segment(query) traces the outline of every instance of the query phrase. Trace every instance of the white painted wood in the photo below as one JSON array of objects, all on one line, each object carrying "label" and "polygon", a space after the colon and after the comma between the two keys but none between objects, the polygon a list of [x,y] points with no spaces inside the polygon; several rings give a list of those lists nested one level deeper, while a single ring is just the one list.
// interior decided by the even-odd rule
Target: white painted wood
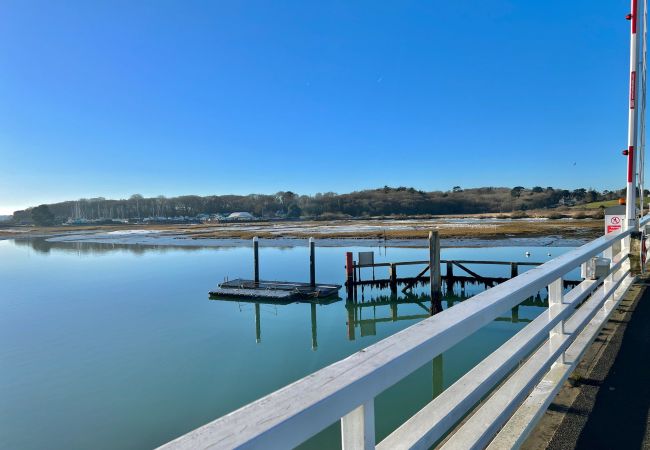
[{"label": "white painted wood", "polygon": [[[559,363],[554,365],[523,403],[508,422],[500,431],[487,448],[491,450],[500,450],[506,448],[517,448],[522,445],[529,434],[534,428],[566,380],[578,364],[584,354],[596,338],[600,331],[611,315],[611,309],[608,314],[602,307],[567,350],[565,363]],[[633,280],[631,276],[627,275],[620,286],[627,291]],[[616,308],[621,300],[617,300],[615,306]]]},{"label": "white painted wood", "polygon": [[[503,425],[515,411],[523,400],[546,372],[583,328],[602,307],[604,303],[612,294],[614,290],[606,291],[602,285],[576,312],[566,323],[566,333],[561,335],[555,334],[550,338],[548,343],[542,346],[505,382],[478,409],[451,437],[442,447],[447,450],[461,448],[465,449],[484,448]],[[615,282],[616,287],[623,281],[624,277],[619,275]]]},{"label": "white painted wood", "polygon": [[[564,295],[563,278],[561,277],[548,285],[548,301],[549,305],[548,310],[548,314],[551,316],[557,315],[563,303]],[[560,336],[564,335],[564,321],[561,320],[549,333],[549,338],[551,341],[551,346],[559,335]],[[561,354],[557,361],[563,362],[564,357]]]},{"label": "white painted wood", "polygon": [[372,399],[341,418],[341,426],[342,450],[370,450],[375,448],[375,429],[374,406],[374,400]]},{"label": "white painted wood", "polygon": [[544,340],[547,338],[549,330],[559,321],[565,318],[598,287],[597,280],[585,280],[567,294],[561,311],[556,315],[541,314],[529,324],[432,401],[405,423],[378,444],[377,448],[382,450],[401,449],[427,449],[433,445],[479,401],[525,357]]}]

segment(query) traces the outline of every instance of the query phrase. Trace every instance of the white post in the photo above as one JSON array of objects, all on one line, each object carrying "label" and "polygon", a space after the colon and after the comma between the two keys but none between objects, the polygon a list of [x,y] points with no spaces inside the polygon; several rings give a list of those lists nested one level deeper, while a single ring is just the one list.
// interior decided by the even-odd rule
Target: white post
[{"label": "white post", "polygon": [[646,91],[647,69],[646,59],[647,57],[647,0],[644,0],[643,4],[642,27],[642,35],[640,56],[641,60],[640,64],[641,72],[640,82],[641,110],[639,114],[640,118],[639,129],[639,172],[640,215],[644,217],[644,195],[645,175],[644,171],[645,149],[645,125],[646,117],[645,113],[646,105]]},{"label": "white post", "polygon": [[[561,277],[548,285],[548,302],[549,304],[548,311],[551,318],[559,314],[561,306],[563,302],[564,293],[563,292],[563,280]],[[560,339],[564,333],[564,320],[562,320],[549,332],[549,341],[552,348],[557,348],[559,345],[558,339]],[[561,356],[556,362],[564,363],[564,352]]]},{"label": "white post", "polygon": [[374,412],[374,398],[370,400],[353,410],[341,419],[342,450],[369,450],[375,448],[375,435]]},{"label": "white post", "polygon": [[628,123],[627,173],[626,214],[626,229],[636,229],[636,151],[638,110],[637,106],[638,94],[638,79],[637,75],[638,63],[638,35],[637,30],[640,23],[638,12],[638,0],[631,0],[631,4],[632,10],[629,16],[631,23],[630,54],[630,75],[629,98]]}]

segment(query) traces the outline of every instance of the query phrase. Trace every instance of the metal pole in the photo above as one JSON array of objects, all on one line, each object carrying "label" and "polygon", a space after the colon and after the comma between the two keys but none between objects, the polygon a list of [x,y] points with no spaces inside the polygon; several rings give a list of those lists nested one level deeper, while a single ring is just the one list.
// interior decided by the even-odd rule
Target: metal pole
[{"label": "metal pole", "polygon": [[632,9],[631,13],[627,16],[631,22],[630,53],[630,75],[629,98],[628,123],[627,173],[626,212],[626,229],[636,229],[636,158],[635,149],[637,138],[637,127],[638,113],[637,102],[638,98],[637,91],[638,81],[637,77],[638,61],[638,35],[637,30],[639,25],[638,0],[631,0],[631,5]]},{"label": "metal pole", "polygon": [[642,27],[641,52],[641,61],[640,65],[641,69],[640,88],[641,102],[640,121],[639,125],[640,129],[639,136],[639,183],[640,205],[640,215],[644,217],[644,203],[645,197],[644,193],[645,179],[644,163],[645,157],[645,123],[646,117],[645,113],[646,107],[646,91],[647,69],[646,59],[647,57],[647,0],[644,0],[643,4]]},{"label": "metal pole", "polygon": [[254,279],[255,283],[259,283],[259,244],[258,237],[254,237],[253,239],[254,259]]},{"label": "metal pole", "polygon": [[313,238],[309,238],[310,258],[310,284],[312,287],[315,286],[315,243]]}]

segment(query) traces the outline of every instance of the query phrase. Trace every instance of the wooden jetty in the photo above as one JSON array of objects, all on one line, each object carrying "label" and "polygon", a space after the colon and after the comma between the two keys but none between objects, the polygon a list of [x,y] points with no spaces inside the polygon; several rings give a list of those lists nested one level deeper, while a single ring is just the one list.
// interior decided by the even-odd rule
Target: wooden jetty
[{"label": "wooden jetty", "polygon": [[313,238],[309,238],[310,260],[310,283],[286,281],[263,281],[259,279],[259,241],[256,236],[253,240],[254,272],[254,280],[238,279],[223,282],[215,289],[208,293],[212,297],[247,299],[257,300],[262,299],[279,302],[325,298],[337,296],[341,285],[331,284],[317,284],[315,273],[315,243]]},{"label": "wooden jetty", "polygon": [[[391,292],[396,293],[399,285],[403,285],[402,292],[406,293],[418,284],[430,284],[430,296],[433,301],[433,314],[440,312],[439,301],[442,295],[443,281],[448,293],[453,291],[453,286],[457,283],[481,283],[488,289],[517,276],[521,266],[540,266],[542,262],[524,261],[511,262],[507,261],[475,260],[441,260],[438,233],[434,231],[429,233],[429,260],[423,260],[374,263],[373,257],[369,260],[363,257],[363,253],[359,252],[359,261],[354,261],[352,252],[346,252],[346,279],[345,283],[348,299],[355,299],[357,294],[356,288],[367,286],[382,288],[390,287]],[[511,275],[498,277],[481,275],[468,267],[470,265],[496,265],[509,266]],[[424,267],[416,276],[398,277],[398,266],[423,265]],[[375,268],[386,267],[388,271],[388,278],[375,278]],[[372,268],[373,275],[371,279],[361,280],[361,268]],[[583,280],[563,280],[564,287],[574,287]],[[454,268],[460,269],[463,273],[454,273]],[[445,269],[444,274],[440,273],[443,265]]]}]

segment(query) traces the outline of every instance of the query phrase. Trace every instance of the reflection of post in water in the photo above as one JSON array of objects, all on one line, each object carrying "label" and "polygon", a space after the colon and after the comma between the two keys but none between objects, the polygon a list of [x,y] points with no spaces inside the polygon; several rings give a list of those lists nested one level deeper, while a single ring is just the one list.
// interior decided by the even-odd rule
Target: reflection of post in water
[{"label": "reflection of post in water", "polygon": [[255,303],[255,317],[256,337],[256,342],[259,343],[261,342],[261,334],[260,313],[260,305],[259,303]]},{"label": "reflection of post in water", "polygon": [[519,305],[517,305],[513,307],[511,313],[512,311],[512,322],[515,323],[519,322]]},{"label": "reflection of post in water", "polygon": [[348,340],[355,340],[355,325],[356,319],[355,321],[356,310],[352,302],[346,303],[346,307],[348,320],[347,319],[348,335]]},{"label": "reflection of post in water", "polygon": [[311,320],[312,342],[312,350],[316,350],[318,346],[317,341],[317,330],[316,309],[316,305],[315,303],[311,303]]},{"label": "reflection of post in water", "polygon": [[443,392],[444,388],[443,377],[443,353],[435,357],[432,362],[433,370],[433,398],[436,398],[439,394]]}]

